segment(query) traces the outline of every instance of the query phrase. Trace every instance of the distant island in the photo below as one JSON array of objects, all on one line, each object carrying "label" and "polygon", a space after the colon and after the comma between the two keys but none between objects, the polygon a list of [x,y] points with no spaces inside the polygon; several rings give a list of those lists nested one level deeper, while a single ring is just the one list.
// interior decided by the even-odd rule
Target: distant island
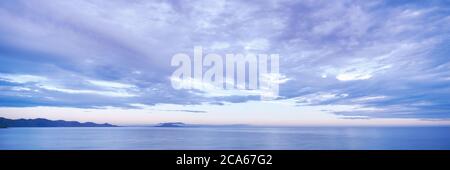
[{"label": "distant island", "polygon": [[187,125],[181,122],[168,122],[166,123],[161,123],[155,126],[156,127],[186,127]]},{"label": "distant island", "polygon": [[160,123],[156,125],[152,126],[155,127],[249,127],[249,125],[243,124],[237,124],[221,125],[217,125],[199,124],[188,124],[181,122],[167,122],[163,123]]},{"label": "distant island", "polygon": [[92,122],[88,122],[82,123],[75,121],[70,121],[58,120],[54,121],[46,119],[41,118],[33,119],[8,119],[1,117],[0,118],[0,128],[15,127],[117,127],[116,125],[112,125],[107,123],[101,124],[97,124]]}]

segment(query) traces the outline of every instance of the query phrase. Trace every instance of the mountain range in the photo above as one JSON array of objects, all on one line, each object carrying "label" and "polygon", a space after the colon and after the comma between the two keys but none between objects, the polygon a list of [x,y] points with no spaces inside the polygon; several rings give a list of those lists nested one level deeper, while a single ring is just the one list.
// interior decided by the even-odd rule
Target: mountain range
[{"label": "mountain range", "polygon": [[1,117],[0,118],[0,126],[1,128],[10,127],[116,127],[118,126],[106,123],[102,124],[98,124],[91,122],[87,122],[83,123],[75,121],[54,120],[56,121],[41,118],[33,119],[9,119]]}]

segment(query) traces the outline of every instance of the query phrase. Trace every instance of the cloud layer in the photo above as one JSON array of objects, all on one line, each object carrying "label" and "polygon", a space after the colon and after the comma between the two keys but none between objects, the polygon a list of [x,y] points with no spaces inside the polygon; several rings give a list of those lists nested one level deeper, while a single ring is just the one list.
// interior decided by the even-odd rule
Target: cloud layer
[{"label": "cloud layer", "polygon": [[169,104],[189,105],[204,104],[221,105],[228,102],[239,103],[260,99],[250,93],[227,93],[223,95],[207,95],[208,91],[184,90],[174,90],[170,84],[170,76],[175,68],[170,66],[170,59],[174,54],[182,52],[192,54],[193,46],[203,46],[206,51],[220,53],[232,52],[247,53],[280,53],[280,72],[288,81],[280,85],[280,101],[295,101],[298,107],[328,105],[353,105],[366,108],[358,111],[334,111],[335,114],[354,117],[444,119],[450,118],[450,5],[442,1],[410,1],[399,3],[384,1],[365,2],[361,1],[296,1],[292,0],[270,1],[181,1],[177,0],[163,1],[64,1],[44,0],[26,1],[0,1],[0,106],[9,107],[52,106],[84,108],[114,107],[135,108],[137,103],[142,105]]}]

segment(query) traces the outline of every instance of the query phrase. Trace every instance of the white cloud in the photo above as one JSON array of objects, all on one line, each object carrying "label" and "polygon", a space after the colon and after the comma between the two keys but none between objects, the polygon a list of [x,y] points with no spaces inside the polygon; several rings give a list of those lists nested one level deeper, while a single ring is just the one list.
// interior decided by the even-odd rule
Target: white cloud
[{"label": "white cloud", "polygon": [[203,81],[191,78],[182,79],[174,77],[171,77],[171,81],[174,81],[178,83],[183,87],[191,87],[192,89],[200,91],[200,93],[194,91],[190,91],[193,93],[204,97],[217,97],[238,96],[245,96],[260,95],[266,92],[259,90],[234,89],[226,89],[222,87],[218,87],[212,84],[204,82]]},{"label": "white cloud", "polygon": [[331,100],[339,99],[348,97],[349,95],[350,94],[342,93],[343,94],[336,93],[320,92],[316,92],[318,93],[314,93],[301,96],[293,98],[293,100],[302,105],[309,105],[320,104],[321,102],[325,102]]},{"label": "white cloud", "polygon": [[71,94],[83,94],[98,95],[114,97],[135,97],[138,95],[130,93],[126,91],[110,91],[94,90],[78,89],[74,89],[62,88],[46,84],[44,85],[38,85],[38,87],[39,87],[46,90],[54,91]]},{"label": "white cloud", "polygon": [[337,79],[341,81],[345,81],[358,80],[364,80],[369,79],[373,76],[369,73],[353,72],[349,72],[351,73],[342,73],[337,75],[336,78]]},{"label": "white cloud", "polygon": [[383,72],[392,67],[392,65],[388,64],[383,64],[383,62],[379,61],[373,61],[366,59],[358,59],[349,62],[348,66],[340,67],[342,68],[330,67],[326,68],[323,74],[321,75],[329,75],[327,74],[335,75],[336,79],[342,81],[364,80],[370,79],[378,74]]},{"label": "white cloud", "polygon": [[386,96],[365,96],[367,97],[362,97],[351,100],[354,102],[360,102],[375,101],[385,99],[388,97]]},{"label": "white cloud", "polygon": [[136,86],[129,84],[114,82],[108,81],[92,80],[88,80],[88,82],[94,85],[102,87],[111,88],[117,88],[122,89],[131,88],[135,88]]},{"label": "white cloud", "polygon": [[27,83],[35,83],[27,87],[13,87],[12,90],[19,91],[38,91],[38,89],[42,89],[59,92],[71,94],[86,94],[107,96],[114,97],[134,97],[138,95],[130,92],[130,91],[134,90],[135,86],[127,84],[120,83],[107,81],[89,80],[87,81],[92,84],[101,87],[106,88],[109,90],[89,89],[73,89],[65,87],[57,83],[63,80],[52,79],[45,77],[33,75],[13,74],[0,74],[0,79],[5,81],[24,84]]},{"label": "white cloud", "polygon": [[0,80],[2,80],[14,83],[31,83],[42,82],[47,80],[47,78],[40,76],[31,75],[19,74],[1,74],[0,72]]}]

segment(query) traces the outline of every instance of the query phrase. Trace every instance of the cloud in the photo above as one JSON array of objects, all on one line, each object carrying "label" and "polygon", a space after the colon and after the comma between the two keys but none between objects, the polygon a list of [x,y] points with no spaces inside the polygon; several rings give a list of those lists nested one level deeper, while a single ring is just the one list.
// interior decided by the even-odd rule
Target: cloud
[{"label": "cloud", "polygon": [[26,83],[41,82],[47,80],[45,77],[29,75],[18,75],[4,74],[0,74],[0,80],[5,81],[7,81],[13,83]]},{"label": "cloud", "polygon": [[135,97],[136,95],[121,91],[108,91],[90,90],[71,89],[62,88],[46,85],[39,85],[40,88],[47,90],[59,92],[71,94],[87,94],[98,95],[114,97]]},{"label": "cloud", "polygon": [[208,113],[206,111],[194,110],[160,110],[158,111],[163,111],[178,112],[183,112],[198,113]]},{"label": "cloud", "polygon": [[205,50],[220,53],[235,52],[280,53],[280,75],[272,75],[267,78],[275,77],[280,84],[279,100],[297,100],[300,108],[306,105],[325,106],[331,104],[353,105],[364,110],[336,112],[337,115],[357,117],[374,117],[449,118],[450,84],[449,38],[450,28],[449,5],[444,2],[408,2],[400,4],[388,1],[363,2],[350,0],[338,1],[298,1],[290,0],[257,2],[249,1],[132,1],[55,1],[47,0],[25,1],[0,1],[0,106],[114,107],[132,107],[129,103],[141,103],[146,105],[165,104],[194,105],[205,103],[241,103],[258,100],[259,91],[224,90],[209,88],[186,90],[174,90],[171,86],[169,77],[175,68],[170,66],[170,57],[179,52],[191,54],[194,46],[204,46]]},{"label": "cloud", "polygon": [[94,85],[102,87],[111,88],[125,89],[128,88],[135,88],[135,86],[133,85],[121,83],[114,82],[108,81],[91,80],[88,81],[88,82]]}]

